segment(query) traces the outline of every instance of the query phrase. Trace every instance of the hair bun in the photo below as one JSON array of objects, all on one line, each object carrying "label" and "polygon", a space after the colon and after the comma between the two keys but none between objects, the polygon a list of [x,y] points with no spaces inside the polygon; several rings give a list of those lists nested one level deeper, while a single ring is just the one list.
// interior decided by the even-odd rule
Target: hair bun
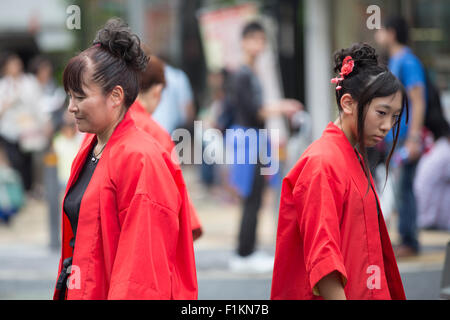
[{"label": "hair bun", "polygon": [[351,56],[355,64],[354,70],[357,72],[368,67],[373,66],[378,66],[379,62],[378,59],[378,55],[375,49],[368,44],[364,43],[357,43],[348,48],[337,51],[334,55],[334,63],[335,61],[334,71],[337,73],[341,72],[342,64],[346,56]]},{"label": "hair bun", "polygon": [[111,18],[106,23],[103,28],[99,30],[94,40],[94,44],[100,44],[102,48],[106,49],[112,54],[122,59],[133,69],[137,71],[144,71],[148,62],[148,57],[143,51],[140,45],[140,38],[135,34],[133,34],[127,24],[121,18]]}]

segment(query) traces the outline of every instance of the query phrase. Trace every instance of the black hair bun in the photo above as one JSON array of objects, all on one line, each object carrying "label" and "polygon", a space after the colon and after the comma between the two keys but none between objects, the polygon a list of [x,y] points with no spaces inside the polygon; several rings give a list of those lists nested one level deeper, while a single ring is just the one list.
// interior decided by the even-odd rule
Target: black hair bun
[{"label": "black hair bun", "polygon": [[94,41],[94,45],[100,44],[102,48],[106,49],[112,54],[122,59],[133,69],[137,71],[144,71],[148,62],[148,58],[141,47],[139,37],[135,34],[133,34],[127,24],[121,18],[111,18],[106,23],[103,28],[98,31]]},{"label": "black hair bun", "polygon": [[334,63],[335,61],[334,71],[337,73],[341,72],[342,64],[346,56],[351,56],[355,62],[354,72],[358,73],[363,70],[369,67],[379,65],[378,56],[375,49],[368,44],[364,43],[356,43],[349,48],[338,50],[334,55]]}]

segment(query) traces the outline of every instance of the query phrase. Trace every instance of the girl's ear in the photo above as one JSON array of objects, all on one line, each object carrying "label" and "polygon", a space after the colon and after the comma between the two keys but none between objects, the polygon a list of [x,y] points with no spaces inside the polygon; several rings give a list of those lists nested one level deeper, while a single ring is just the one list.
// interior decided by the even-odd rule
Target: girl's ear
[{"label": "girl's ear", "polygon": [[343,112],[348,115],[353,115],[355,112],[357,103],[356,102],[349,93],[345,93],[341,98],[340,102],[342,109]]}]

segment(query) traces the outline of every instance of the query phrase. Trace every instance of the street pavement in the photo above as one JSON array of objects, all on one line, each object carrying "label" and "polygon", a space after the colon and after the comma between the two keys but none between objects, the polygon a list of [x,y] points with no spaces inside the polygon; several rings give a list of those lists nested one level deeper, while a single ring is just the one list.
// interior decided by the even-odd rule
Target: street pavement
[{"label": "street pavement", "polygon": [[[198,180],[197,173],[191,168],[184,168],[184,175],[190,194],[204,227],[204,234],[194,245],[195,250],[199,291],[199,299],[209,299],[264,300],[270,298],[271,273],[259,274],[234,274],[228,268],[228,262],[234,253],[240,217],[240,209],[237,201],[226,193],[223,188],[204,188]],[[51,299],[56,278],[60,252],[49,248],[49,225],[47,205],[42,201],[30,199],[25,207],[8,225],[0,224],[0,300],[9,299]],[[398,261],[400,271],[406,293],[408,299],[439,299],[442,274],[445,256],[445,246],[450,240],[450,232],[420,231],[422,251],[419,256]],[[274,252],[276,229],[276,194],[270,190],[265,195],[263,207],[258,225],[258,249],[273,254]],[[390,233],[393,244],[397,241],[398,236],[395,231],[396,222],[394,218],[390,225]]]}]

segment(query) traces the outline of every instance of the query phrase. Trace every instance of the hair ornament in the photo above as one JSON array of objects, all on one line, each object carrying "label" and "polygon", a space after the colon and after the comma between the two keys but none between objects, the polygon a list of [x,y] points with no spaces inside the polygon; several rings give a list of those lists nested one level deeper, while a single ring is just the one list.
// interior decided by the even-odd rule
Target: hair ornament
[{"label": "hair ornament", "polygon": [[336,90],[338,90],[342,89],[342,86],[339,85],[340,82],[344,80],[345,76],[346,76],[352,72],[354,67],[354,61],[352,57],[347,55],[343,61],[340,74],[340,77],[336,77],[331,79],[331,83],[337,84]]}]

